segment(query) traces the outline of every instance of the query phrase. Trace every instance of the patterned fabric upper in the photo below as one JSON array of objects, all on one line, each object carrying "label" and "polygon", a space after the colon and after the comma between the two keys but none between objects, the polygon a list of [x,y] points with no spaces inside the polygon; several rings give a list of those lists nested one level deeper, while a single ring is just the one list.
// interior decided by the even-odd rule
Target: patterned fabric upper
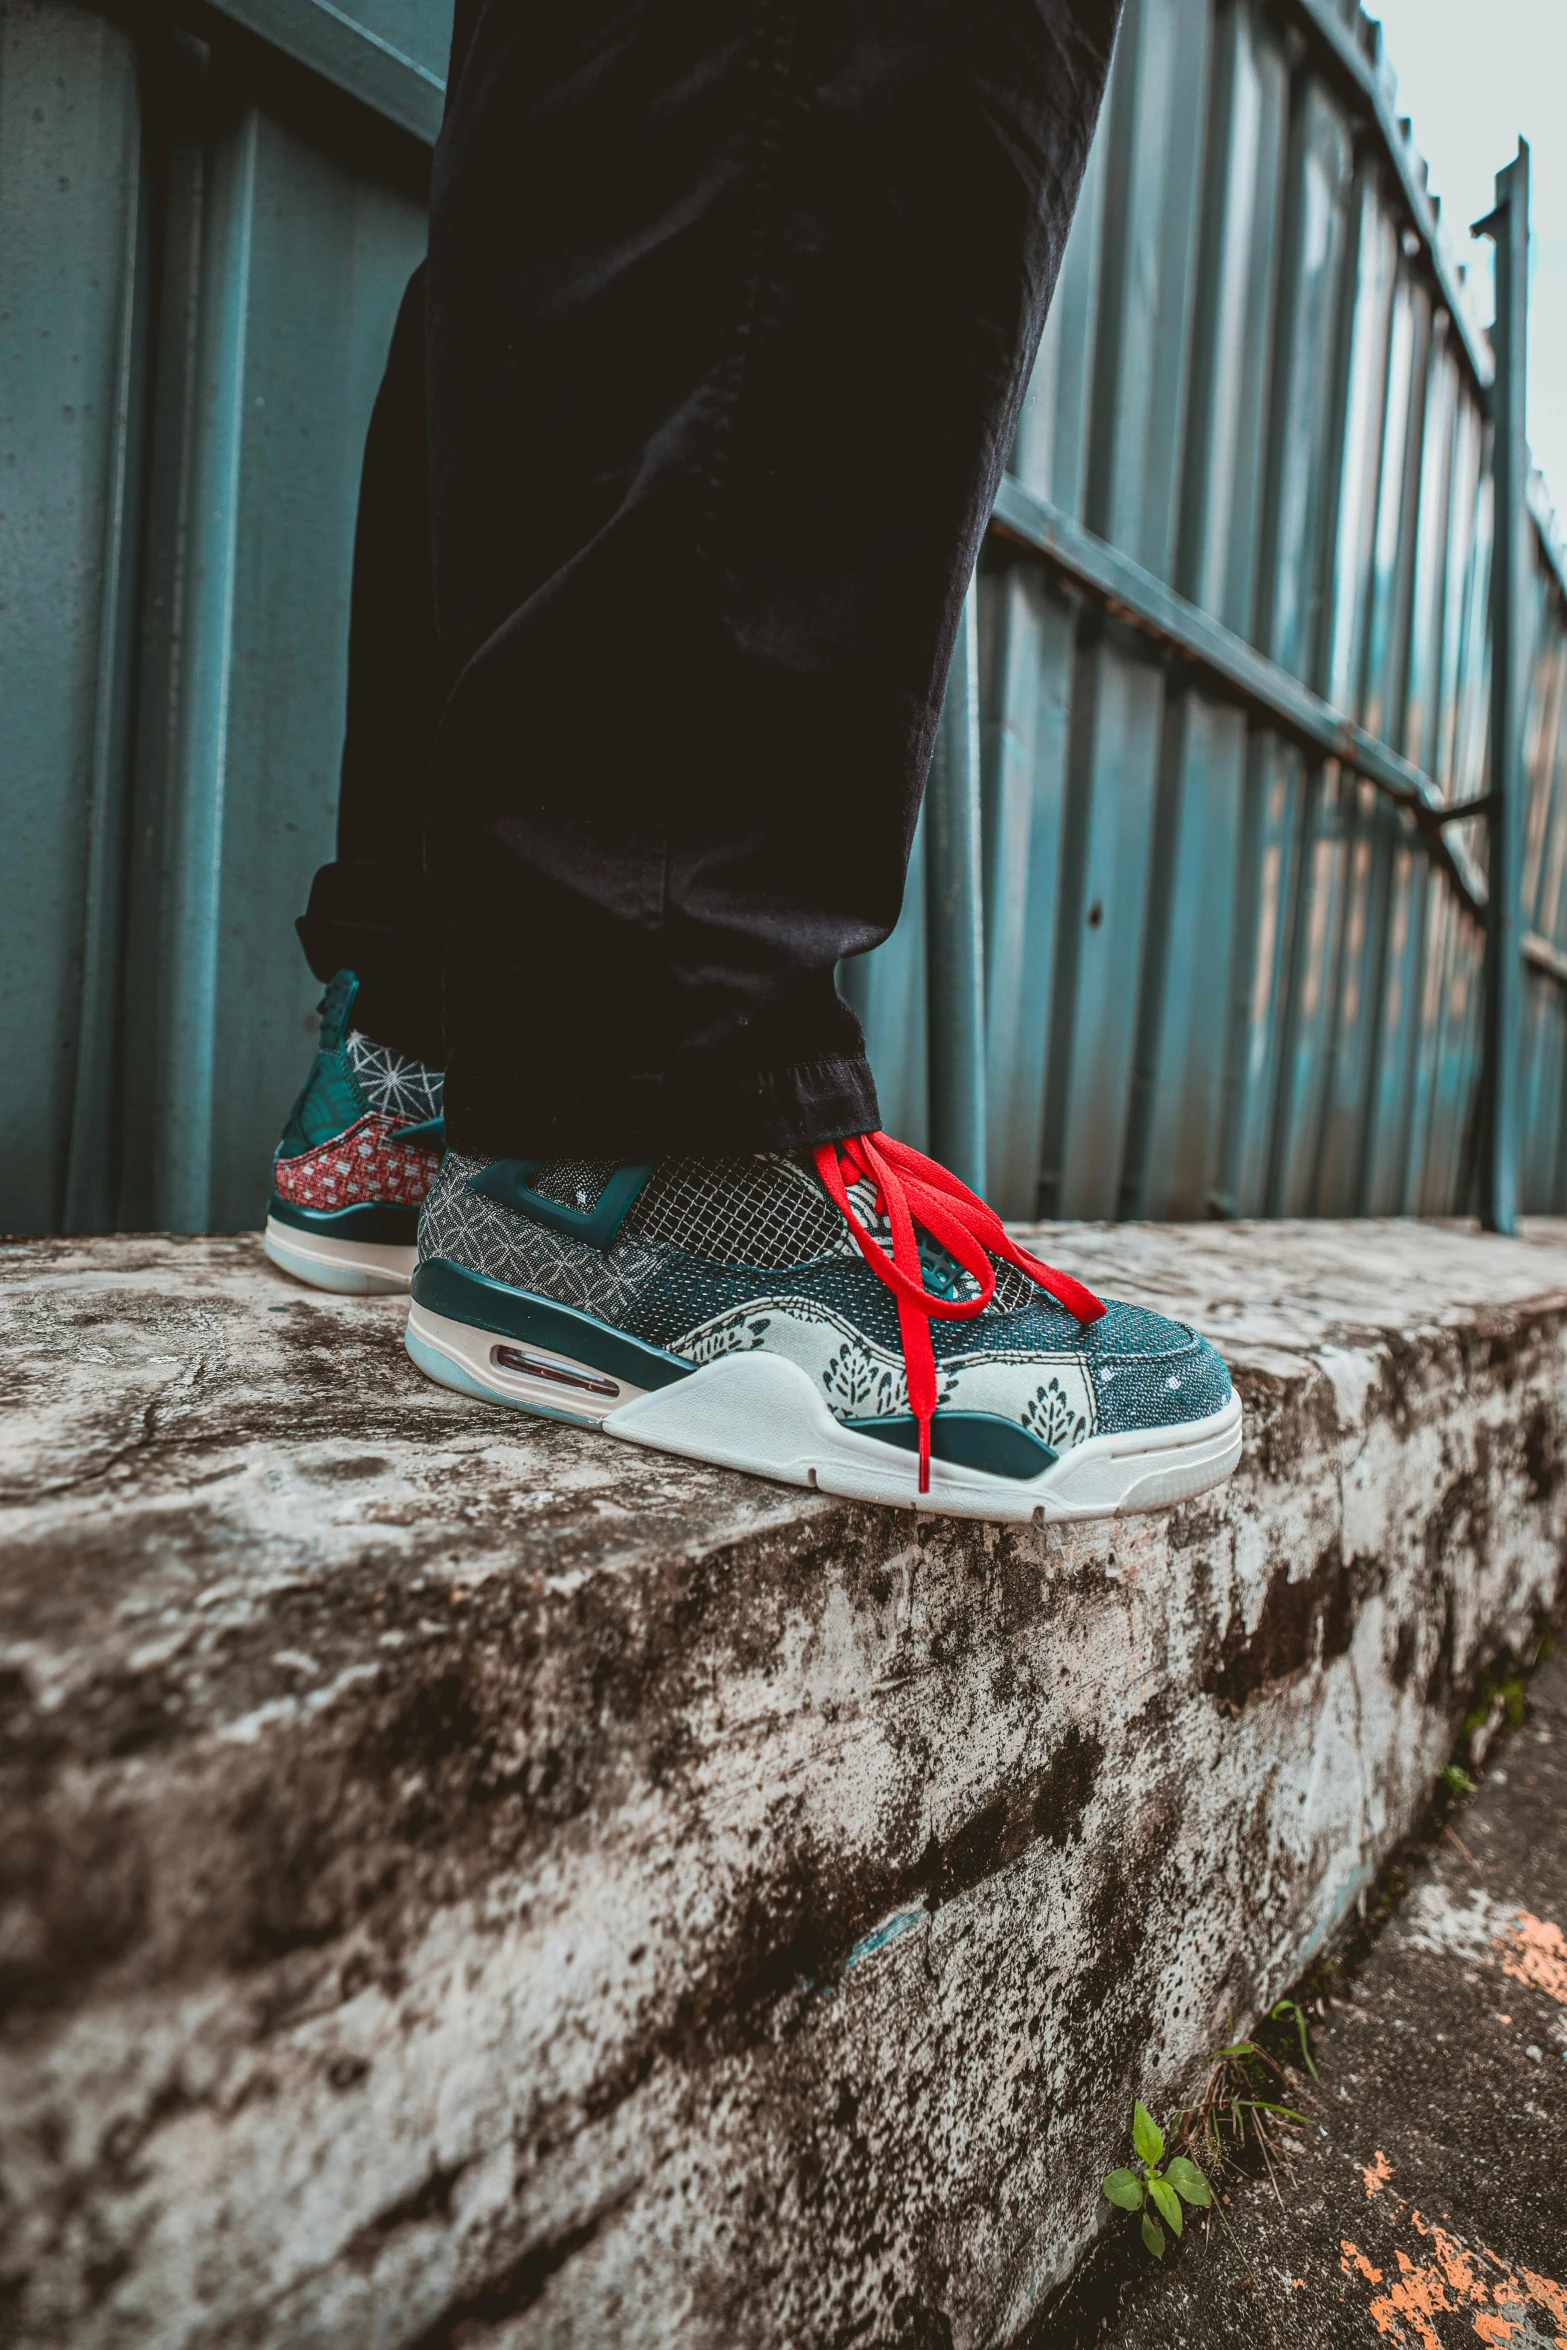
[{"label": "patterned fabric upper", "polygon": [[[576,1308],[697,1364],[758,1346],[787,1354],[817,1380],[834,1415],[846,1421],[903,1415],[910,1409],[895,1299],[861,1256],[812,1168],[776,1153],[726,1161],[663,1160],[634,1202],[613,1244],[598,1250],[467,1188],[486,1161],[449,1154],[420,1218],[420,1253]],[[1102,1320],[1083,1325],[1016,1267],[998,1263],[995,1299],[973,1320],[931,1322],[941,1409],[994,1413],[1019,1423],[1058,1453],[1094,1433],[1179,1424],[1219,1411],[1231,1393],[1223,1362],[1197,1334],[1142,1307],[1112,1304]],[[562,1162],[535,1170],[532,1187],[572,1207],[591,1208],[614,1169]],[[976,1295],[968,1275],[931,1241],[920,1250],[929,1288]]]},{"label": "patterned fabric upper", "polygon": [[439,1166],[439,1152],[395,1141],[395,1122],[380,1114],[369,1114],[314,1150],[274,1161],[273,1180],[277,1195],[295,1206],[326,1213],[369,1204],[419,1208],[427,1198]]},{"label": "patterned fabric upper", "polygon": [[343,1045],[353,1076],[368,1107],[407,1124],[423,1124],[443,1115],[444,1073],[374,1041],[358,1029],[350,1029]]},{"label": "patterned fabric upper", "polygon": [[441,1162],[437,1139],[404,1142],[401,1130],[425,1126],[442,1115],[443,1073],[379,1043],[348,1023],[358,982],[346,971],[334,978],[323,1001],[320,1042],[311,1073],[293,1107],[274,1161],[273,1182],[278,1196],[295,1207],[325,1213],[369,1205],[418,1209],[428,1196]]}]

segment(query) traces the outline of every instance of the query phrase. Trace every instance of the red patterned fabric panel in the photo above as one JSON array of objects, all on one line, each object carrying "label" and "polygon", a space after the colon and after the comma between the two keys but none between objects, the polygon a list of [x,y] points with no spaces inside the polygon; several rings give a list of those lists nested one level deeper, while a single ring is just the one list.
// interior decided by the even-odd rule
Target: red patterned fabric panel
[{"label": "red patterned fabric panel", "polygon": [[329,1211],[367,1203],[418,1207],[425,1201],[440,1167],[440,1153],[391,1141],[398,1121],[379,1113],[371,1113],[330,1141],[305,1154],[274,1161],[274,1181],[279,1196],[300,1207]]}]

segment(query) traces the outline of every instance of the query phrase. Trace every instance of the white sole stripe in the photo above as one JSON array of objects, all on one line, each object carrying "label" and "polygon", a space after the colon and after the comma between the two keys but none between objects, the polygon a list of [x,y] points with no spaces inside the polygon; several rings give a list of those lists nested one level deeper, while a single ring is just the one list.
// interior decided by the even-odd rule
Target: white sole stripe
[{"label": "white sole stripe", "polygon": [[392,1294],[408,1292],[417,1257],[416,1246],[358,1242],[328,1234],[303,1231],[268,1216],[262,1244],[267,1257],[283,1271],[312,1286],[340,1294]]}]

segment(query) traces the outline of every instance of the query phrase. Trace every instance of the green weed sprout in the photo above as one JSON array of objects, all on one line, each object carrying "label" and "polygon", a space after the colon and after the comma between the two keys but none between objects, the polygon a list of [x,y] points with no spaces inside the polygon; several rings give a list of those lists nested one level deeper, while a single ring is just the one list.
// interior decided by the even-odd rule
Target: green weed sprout
[{"label": "green weed sprout", "polygon": [[1212,2206],[1213,2198],[1209,2182],[1197,2164],[1181,2154],[1164,2161],[1164,2135],[1140,2100],[1134,2106],[1132,2137],[1143,2175],[1127,2167],[1110,2172],[1102,2182],[1102,2194],[1112,2205],[1130,2212],[1141,2212],[1141,2237],[1148,2252],[1157,2259],[1163,2258],[1167,2240],[1160,2219],[1178,2239],[1183,2231],[1183,2203],[1198,2208]]},{"label": "green weed sprout", "polygon": [[1278,2021],[1287,2017],[1293,2018],[1298,2034],[1302,2059],[1311,2079],[1320,2086],[1320,2077],[1310,2052],[1307,2021],[1304,2011],[1298,2002],[1287,1998],[1279,2001],[1271,2011],[1271,2020]]}]

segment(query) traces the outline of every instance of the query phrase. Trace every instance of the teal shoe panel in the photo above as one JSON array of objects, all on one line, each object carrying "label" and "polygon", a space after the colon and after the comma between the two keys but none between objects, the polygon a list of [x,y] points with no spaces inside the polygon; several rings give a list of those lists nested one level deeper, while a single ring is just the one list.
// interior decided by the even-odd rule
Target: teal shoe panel
[{"label": "teal shoe panel", "polygon": [[368,1202],[333,1211],[310,1209],[284,1199],[274,1189],[267,1212],[272,1220],[292,1229],[370,1244],[414,1247],[417,1243],[419,1212],[417,1207]]},{"label": "teal shoe panel", "polygon": [[490,1279],[439,1257],[420,1263],[412,1277],[412,1298],[431,1312],[503,1336],[525,1340],[642,1389],[659,1389],[691,1375],[694,1366],[677,1356],[626,1335],[591,1316]]},{"label": "teal shoe panel", "polygon": [[309,1077],[291,1111],[279,1146],[279,1155],[286,1158],[299,1156],[338,1136],[369,1114],[369,1107],[340,1051],[318,1052]]},{"label": "teal shoe panel", "polygon": [[[961,1467],[1023,1481],[1038,1477],[1061,1457],[1049,1446],[1016,1423],[989,1412],[938,1412],[931,1425],[931,1449],[933,1458]],[[842,1424],[855,1433],[871,1436],[911,1452],[918,1452],[918,1426],[912,1415],[846,1421]]]},{"label": "teal shoe panel", "polygon": [[532,1190],[529,1179],[546,1161],[538,1159],[495,1160],[468,1180],[468,1189],[567,1237],[606,1251],[616,1238],[627,1212],[654,1172],[652,1162],[618,1166],[594,1209],[582,1212]]},{"label": "teal shoe panel", "polygon": [[345,967],[337,972],[328,984],[320,1007],[321,1023],[318,1038],[318,1047],[323,1053],[335,1052],[341,1047],[348,1035],[353,1007],[359,991],[359,984],[355,972]]}]

